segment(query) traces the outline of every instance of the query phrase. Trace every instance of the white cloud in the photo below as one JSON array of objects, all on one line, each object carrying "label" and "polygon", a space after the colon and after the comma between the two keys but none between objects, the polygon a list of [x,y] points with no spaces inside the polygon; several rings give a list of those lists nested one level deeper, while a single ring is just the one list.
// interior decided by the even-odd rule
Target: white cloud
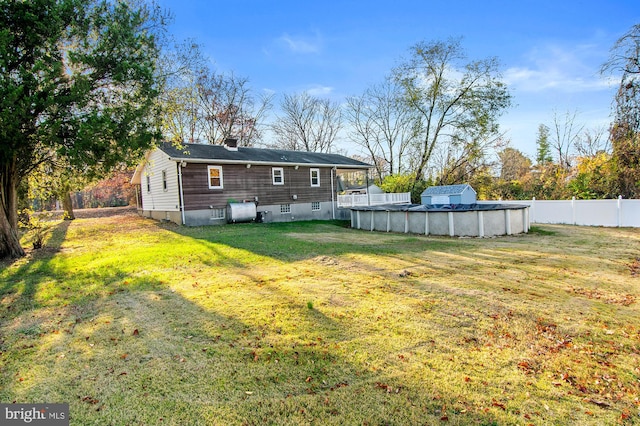
[{"label": "white cloud", "polygon": [[312,96],[325,96],[329,95],[333,92],[334,88],[329,86],[315,85],[312,86],[312,87],[306,90],[307,93]]},{"label": "white cloud", "polygon": [[322,47],[322,37],[317,33],[310,37],[300,36],[293,36],[286,33],[277,39],[278,43],[287,47],[292,53],[307,54],[312,54],[319,53]]},{"label": "white cloud", "polygon": [[505,82],[520,92],[534,92],[553,91],[567,93],[589,92],[607,90],[611,89],[611,80],[599,74],[599,67],[606,59],[606,53],[599,50],[597,46],[585,44],[568,48],[556,45],[548,45],[535,48],[525,55],[525,65],[508,68],[504,75]]}]

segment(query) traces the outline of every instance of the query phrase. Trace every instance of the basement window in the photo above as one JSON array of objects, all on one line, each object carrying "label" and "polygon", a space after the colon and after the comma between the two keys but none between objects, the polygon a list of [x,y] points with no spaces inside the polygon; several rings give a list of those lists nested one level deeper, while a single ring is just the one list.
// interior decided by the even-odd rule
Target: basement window
[{"label": "basement window", "polygon": [[284,214],[291,213],[291,205],[289,204],[281,204],[280,207],[281,214]]},{"label": "basement window", "polygon": [[279,167],[276,167],[272,168],[272,179],[273,185],[284,185],[284,175],[283,168]]},{"label": "basement window", "polygon": [[320,206],[320,202],[313,202],[312,201],[311,206],[312,211],[319,211],[321,209]]},{"label": "basement window", "polygon": [[209,189],[223,189],[223,177],[222,166],[208,166],[207,169],[208,169]]},{"label": "basement window", "polygon": [[214,220],[218,220],[225,219],[225,210],[227,209],[215,208],[211,210],[211,219]]}]

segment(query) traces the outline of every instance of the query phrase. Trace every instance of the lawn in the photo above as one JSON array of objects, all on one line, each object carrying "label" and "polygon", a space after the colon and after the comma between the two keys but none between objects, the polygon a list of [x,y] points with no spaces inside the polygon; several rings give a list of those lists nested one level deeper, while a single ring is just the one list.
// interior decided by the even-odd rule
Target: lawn
[{"label": "lawn", "polygon": [[482,239],[439,238],[350,230],[343,222],[306,222],[185,228],[128,215],[54,222],[46,246],[13,263],[0,263],[0,402],[68,402],[73,425],[191,425],[276,425],[559,424],[640,424],[640,230],[540,225],[527,235]]}]

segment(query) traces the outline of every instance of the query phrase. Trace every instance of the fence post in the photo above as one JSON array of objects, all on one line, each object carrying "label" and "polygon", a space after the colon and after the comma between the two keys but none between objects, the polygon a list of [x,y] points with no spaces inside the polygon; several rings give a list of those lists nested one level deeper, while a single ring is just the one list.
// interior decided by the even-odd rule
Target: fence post
[{"label": "fence post", "polygon": [[572,224],[575,225],[576,225],[576,213],[575,200],[575,196],[573,196],[571,201],[572,215]]},{"label": "fence post", "polygon": [[530,222],[536,223],[535,204],[536,198],[534,197],[532,197],[531,206],[531,213]]},{"label": "fence post", "polygon": [[622,197],[620,194],[617,200],[617,223],[618,227],[621,227],[622,225],[622,216],[621,212],[622,202]]}]

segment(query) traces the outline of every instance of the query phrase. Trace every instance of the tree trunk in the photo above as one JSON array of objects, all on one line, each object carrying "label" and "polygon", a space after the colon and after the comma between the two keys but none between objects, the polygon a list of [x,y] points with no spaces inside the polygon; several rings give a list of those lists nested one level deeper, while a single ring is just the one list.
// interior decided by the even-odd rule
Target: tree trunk
[{"label": "tree trunk", "polygon": [[18,180],[15,171],[15,161],[11,161],[0,172],[0,258],[16,258],[25,256],[25,252],[20,244],[18,233],[17,206],[17,192]]},{"label": "tree trunk", "polygon": [[75,219],[71,197],[69,191],[67,191],[63,194],[62,198],[63,210],[64,210],[63,219],[66,220],[73,220]]}]

